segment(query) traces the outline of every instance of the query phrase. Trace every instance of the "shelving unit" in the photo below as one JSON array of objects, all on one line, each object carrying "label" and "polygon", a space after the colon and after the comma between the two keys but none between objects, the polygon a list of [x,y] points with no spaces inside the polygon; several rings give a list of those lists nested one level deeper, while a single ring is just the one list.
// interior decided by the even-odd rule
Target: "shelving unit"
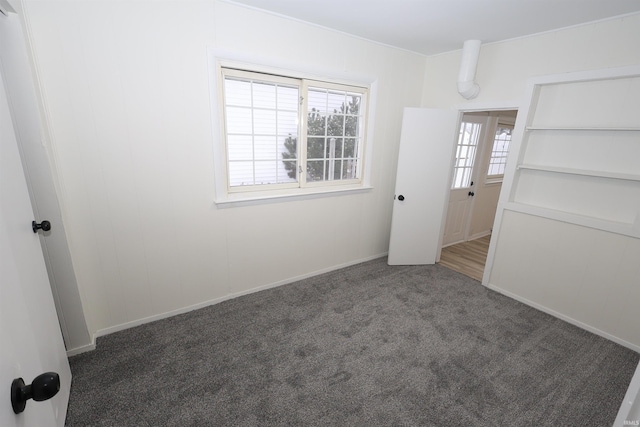
[{"label": "shelving unit", "polygon": [[[630,95],[640,96],[640,76],[630,76],[624,78],[571,82],[559,84],[538,85],[533,91],[532,102],[523,131],[513,175],[513,181],[505,209],[541,216],[638,238],[638,225],[640,213],[640,115],[637,104]],[[595,96],[589,99],[584,96],[591,91]]]},{"label": "shelving unit", "polygon": [[640,298],[640,130],[640,66],[532,78],[528,83],[527,102],[519,112],[492,235],[483,285],[640,352],[640,334],[636,315]]}]

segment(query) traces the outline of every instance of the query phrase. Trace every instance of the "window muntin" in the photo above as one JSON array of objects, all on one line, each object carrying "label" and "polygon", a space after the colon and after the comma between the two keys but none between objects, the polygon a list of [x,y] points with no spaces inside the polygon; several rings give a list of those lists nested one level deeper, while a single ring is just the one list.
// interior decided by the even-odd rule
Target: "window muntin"
[{"label": "window muntin", "polygon": [[480,123],[468,122],[463,121],[460,126],[459,135],[456,151],[452,184],[452,189],[465,188],[470,187],[474,163],[482,125]]},{"label": "window muntin", "polygon": [[223,68],[223,97],[227,175],[227,188],[229,192],[262,190],[343,184],[360,184],[362,175],[365,114],[367,89],[324,82],[304,80],[259,73]]},{"label": "window muntin", "polygon": [[502,178],[504,174],[509,149],[509,145],[512,137],[513,127],[508,125],[499,124],[496,129],[496,132],[493,143],[489,163],[487,175],[487,179],[493,179],[493,180]]}]

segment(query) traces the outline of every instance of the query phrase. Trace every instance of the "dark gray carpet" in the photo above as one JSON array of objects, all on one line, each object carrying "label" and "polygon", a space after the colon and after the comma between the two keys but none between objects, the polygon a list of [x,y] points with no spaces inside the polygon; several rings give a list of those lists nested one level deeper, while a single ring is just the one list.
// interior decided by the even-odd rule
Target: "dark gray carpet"
[{"label": "dark gray carpet", "polygon": [[73,378],[67,426],[508,426],[611,426],[639,359],[639,354],[487,289],[474,280],[439,266],[388,267],[383,258],[128,330],[100,338],[95,351],[70,358]]}]

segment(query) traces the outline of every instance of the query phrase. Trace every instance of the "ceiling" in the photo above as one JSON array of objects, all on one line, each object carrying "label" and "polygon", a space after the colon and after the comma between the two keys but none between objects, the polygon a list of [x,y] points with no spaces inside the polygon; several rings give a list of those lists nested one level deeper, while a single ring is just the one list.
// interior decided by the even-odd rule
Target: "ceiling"
[{"label": "ceiling", "polygon": [[229,3],[240,4],[286,16],[343,32],[388,45],[427,55],[461,49],[464,40],[478,39],[485,43],[515,38],[636,12],[640,12],[640,0],[233,0]]}]

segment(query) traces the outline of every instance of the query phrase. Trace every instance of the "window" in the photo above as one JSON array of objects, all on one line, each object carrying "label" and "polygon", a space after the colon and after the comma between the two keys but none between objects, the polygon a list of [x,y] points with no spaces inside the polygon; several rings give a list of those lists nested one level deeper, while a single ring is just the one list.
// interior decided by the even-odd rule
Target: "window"
[{"label": "window", "polygon": [[361,184],[367,92],[366,88],[231,69],[222,68],[223,88],[224,126],[228,192],[305,188],[324,186]]},{"label": "window", "polygon": [[513,128],[512,126],[500,124],[497,127],[490,158],[487,175],[487,180],[501,180],[504,174]]},{"label": "window", "polygon": [[470,187],[475,157],[481,130],[482,124],[468,121],[463,121],[460,126],[459,135],[456,151],[456,157],[454,166],[452,189],[454,189]]}]

